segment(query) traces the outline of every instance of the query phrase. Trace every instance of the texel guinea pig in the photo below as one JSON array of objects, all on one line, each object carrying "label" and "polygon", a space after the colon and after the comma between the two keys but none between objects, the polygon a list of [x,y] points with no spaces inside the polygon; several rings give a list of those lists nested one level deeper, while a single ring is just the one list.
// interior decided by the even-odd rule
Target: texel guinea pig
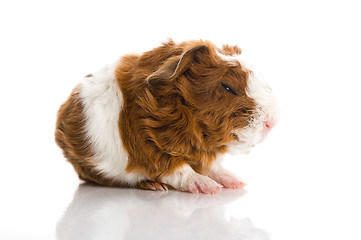
[{"label": "texel guinea pig", "polygon": [[254,145],[261,142],[278,120],[279,114],[277,101],[270,87],[266,84],[255,70],[240,59],[241,49],[236,46],[226,45],[219,49],[209,41],[189,41],[177,43],[170,40],[159,47],[139,55],[133,54],[123,56],[119,61],[87,76],[82,79],[58,112],[55,135],[57,143],[82,180],[108,186],[134,187],[152,190],[167,190],[169,186],[178,190],[194,193],[217,193],[223,188],[242,188],[244,184],[238,177],[223,168],[220,163],[223,155],[228,152],[248,153]]}]

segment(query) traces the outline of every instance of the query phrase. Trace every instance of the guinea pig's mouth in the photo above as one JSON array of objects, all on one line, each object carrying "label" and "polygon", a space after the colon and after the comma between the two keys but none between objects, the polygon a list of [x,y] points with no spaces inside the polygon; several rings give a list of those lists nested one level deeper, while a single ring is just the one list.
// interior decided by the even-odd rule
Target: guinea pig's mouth
[{"label": "guinea pig's mouth", "polygon": [[240,137],[237,133],[233,132],[232,134],[231,132],[231,135],[234,139],[236,143],[237,141],[237,144],[240,144],[249,146],[251,148],[255,147],[257,145],[254,143],[248,143],[241,138],[243,137]]},{"label": "guinea pig's mouth", "polygon": [[231,135],[234,140],[234,142],[233,142],[228,145],[230,150],[233,151],[235,151],[235,153],[242,154],[249,154],[251,150],[255,145],[254,143],[245,141],[242,135],[240,135],[235,132],[231,133]]}]

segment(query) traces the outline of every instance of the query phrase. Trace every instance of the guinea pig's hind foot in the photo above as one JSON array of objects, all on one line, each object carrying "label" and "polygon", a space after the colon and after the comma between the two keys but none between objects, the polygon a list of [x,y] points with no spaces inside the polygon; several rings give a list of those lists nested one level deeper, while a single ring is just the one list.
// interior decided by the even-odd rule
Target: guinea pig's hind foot
[{"label": "guinea pig's hind foot", "polygon": [[148,180],[144,181],[143,181],[139,183],[138,182],[137,188],[145,190],[162,191],[168,191],[168,186],[166,184],[159,182]]}]

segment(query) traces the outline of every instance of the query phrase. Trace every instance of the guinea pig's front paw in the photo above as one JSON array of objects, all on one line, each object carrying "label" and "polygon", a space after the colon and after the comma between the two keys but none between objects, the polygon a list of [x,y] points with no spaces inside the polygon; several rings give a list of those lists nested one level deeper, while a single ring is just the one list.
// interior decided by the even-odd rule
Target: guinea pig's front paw
[{"label": "guinea pig's front paw", "polygon": [[173,187],[178,190],[193,193],[201,193],[212,194],[217,193],[221,190],[222,186],[215,181],[208,177],[209,176],[202,175],[194,171],[189,165],[186,164],[179,168],[171,174],[163,176],[161,181]]},{"label": "guinea pig's front paw", "polygon": [[225,170],[223,170],[218,172],[210,174],[210,178],[222,185],[225,188],[236,189],[240,189],[245,187],[246,183],[233,174]]},{"label": "guinea pig's front paw", "polygon": [[215,181],[208,177],[198,174],[197,175],[187,179],[182,185],[180,190],[185,191],[192,193],[198,193],[213,194],[218,193],[221,189],[222,186]]}]

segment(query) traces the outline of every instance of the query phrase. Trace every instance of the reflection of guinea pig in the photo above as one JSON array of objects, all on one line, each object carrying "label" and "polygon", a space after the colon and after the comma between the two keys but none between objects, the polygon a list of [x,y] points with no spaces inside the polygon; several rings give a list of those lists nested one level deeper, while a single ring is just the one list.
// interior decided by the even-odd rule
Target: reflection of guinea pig
[{"label": "reflection of guinea pig", "polygon": [[196,193],[214,193],[220,191],[221,186],[228,188],[241,188],[244,184],[235,176],[220,166],[221,154],[235,151],[248,152],[253,146],[261,141],[278,120],[278,109],[275,97],[269,86],[265,84],[256,72],[237,57],[242,52],[238,47],[224,46],[221,50],[208,41],[188,41],[177,44],[170,40],[159,47],[140,55],[126,55],[117,62],[95,73],[87,75],[76,87],[68,99],[60,108],[56,125],[56,142],[63,150],[65,157],[71,162],[81,179],[103,185],[136,187],[155,190],[166,190],[168,185],[176,189]]},{"label": "reflection of guinea pig", "polygon": [[177,191],[159,192],[140,191],[136,189],[123,189],[100,187],[87,184],[81,184],[75,193],[72,201],[57,224],[56,235],[56,240],[80,240],[84,239],[88,240],[103,239],[107,240],[118,239],[134,240],[145,239],[170,239],[174,240],[185,239],[230,240],[269,240],[270,236],[266,231],[255,226],[250,218],[243,216],[243,208],[235,207],[238,211],[232,211],[228,204],[236,201],[244,194],[244,190],[226,190],[217,195],[192,195]]}]

